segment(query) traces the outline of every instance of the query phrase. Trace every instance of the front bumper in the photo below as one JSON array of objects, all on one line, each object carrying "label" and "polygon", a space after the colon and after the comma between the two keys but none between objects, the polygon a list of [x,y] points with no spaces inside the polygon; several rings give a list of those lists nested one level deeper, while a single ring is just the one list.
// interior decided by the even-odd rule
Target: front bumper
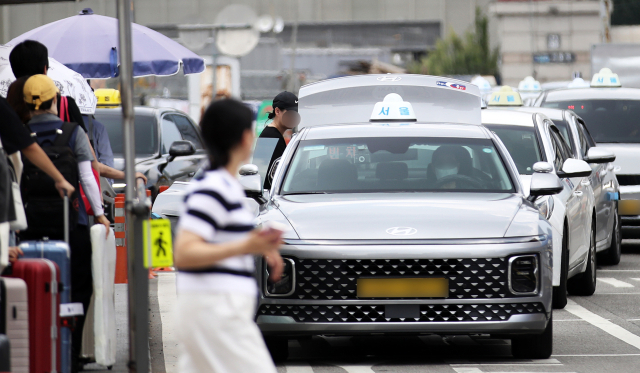
[{"label": "front bumper", "polygon": [[[284,246],[282,254],[304,264],[313,274],[305,280],[306,273],[299,274],[297,282],[308,282],[290,297],[264,297],[264,278],[260,275],[261,296],[256,317],[256,321],[263,334],[273,336],[328,335],[345,335],[391,333],[416,334],[540,334],[545,328],[551,313],[553,267],[551,237],[541,235],[542,239],[524,242],[466,244],[362,245],[297,244]],[[442,259],[462,264],[446,270],[461,277],[457,292],[444,299],[359,299],[348,292],[336,292],[337,296],[327,296],[334,287],[352,290],[354,277],[359,275],[351,271],[387,263],[408,262],[435,263],[440,267]],[[488,276],[470,263],[491,263],[486,268],[499,268],[497,263],[510,256],[535,253],[540,257],[538,294],[518,296],[497,288],[490,290],[484,281],[502,281],[503,278],[492,279],[495,271]],[[389,316],[387,307],[407,306],[419,314],[402,318]],[[375,276],[395,275],[392,269],[387,268]],[[418,271],[403,276],[423,276]],[[263,272],[262,263],[258,263],[259,274]],[[362,266],[354,269],[354,261]],[[369,271],[360,275],[364,276],[373,274]],[[473,274],[463,271],[469,268]],[[431,276],[443,276],[434,272]],[[326,267],[326,261],[333,264]]]},{"label": "front bumper", "polygon": [[[625,238],[640,238],[640,212],[633,212],[633,210],[637,210],[640,199],[640,185],[620,185],[620,198],[619,202],[620,220],[622,236]],[[631,211],[631,215],[627,215],[627,211]]]}]

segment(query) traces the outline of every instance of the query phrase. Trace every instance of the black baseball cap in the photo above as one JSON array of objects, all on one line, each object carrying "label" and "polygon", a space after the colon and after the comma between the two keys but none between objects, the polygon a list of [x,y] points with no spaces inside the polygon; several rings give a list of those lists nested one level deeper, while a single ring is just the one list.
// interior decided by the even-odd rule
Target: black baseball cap
[{"label": "black baseball cap", "polygon": [[296,95],[288,91],[284,91],[275,96],[273,100],[272,106],[275,110],[275,108],[279,108],[282,110],[289,110],[298,111],[298,99]]}]

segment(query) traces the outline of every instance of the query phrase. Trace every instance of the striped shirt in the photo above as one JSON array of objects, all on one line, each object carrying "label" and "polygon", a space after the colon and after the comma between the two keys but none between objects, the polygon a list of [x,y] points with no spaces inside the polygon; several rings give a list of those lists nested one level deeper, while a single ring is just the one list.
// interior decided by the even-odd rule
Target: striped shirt
[{"label": "striped shirt", "polygon": [[[245,193],[238,180],[224,168],[205,172],[202,178],[198,180],[193,180],[187,191],[185,200],[177,228],[195,233],[209,243],[220,243],[243,240],[254,227],[254,217],[251,211],[245,204]],[[253,296],[257,295],[257,287],[255,279],[252,275],[255,269],[253,255],[241,255],[222,260],[210,267],[192,271],[179,271],[177,278],[177,292],[227,292],[248,294]]]}]

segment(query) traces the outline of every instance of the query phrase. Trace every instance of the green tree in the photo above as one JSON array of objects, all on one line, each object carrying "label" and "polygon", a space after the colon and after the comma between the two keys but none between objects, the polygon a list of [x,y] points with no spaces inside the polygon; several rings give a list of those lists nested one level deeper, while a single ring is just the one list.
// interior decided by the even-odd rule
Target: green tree
[{"label": "green tree", "polygon": [[479,8],[476,8],[474,30],[466,32],[463,39],[451,30],[446,37],[437,41],[435,50],[431,51],[427,57],[409,67],[410,72],[417,73],[443,76],[448,75],[495,75],[498,71],[498,64],[499,48],[491,49],[488,28],[488,19]]}]

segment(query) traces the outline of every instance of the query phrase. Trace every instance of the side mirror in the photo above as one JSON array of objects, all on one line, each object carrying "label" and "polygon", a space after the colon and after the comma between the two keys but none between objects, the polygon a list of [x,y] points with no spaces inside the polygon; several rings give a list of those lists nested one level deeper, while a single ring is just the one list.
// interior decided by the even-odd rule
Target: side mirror
[{"label": "side mirror", "polygon": [[246,196],[254,199],[260,204],[267,202],[263,195],[263,186],[261,178],[258,172],[258,166],[251,164],[242,165],[239,171],[240,176],[239,181],[243,188],[245,192]]},{"label": "side mirror", "polygon": [[569,158],[563,163],[562,170],[557,172],[557,176],[562,178],[587,177],[591,175],[592,171],[591,167],[585,161],[571,158]]},{"label": "side mirror", "polygon": [[588,152],[585,160],[587,163],[598,164],[605,163],[609,163],[615,161],[616,157],[614,153],[604,149],[595,147],[591,147]]},{"label": "side mirror", "polygon": [[530,187],[530,198],[536,198],[540,196],[558,194],[563,190],[563,186],[559,177],[551,172],[552,168],[551,164],[544,162],[537,162],[534,166],[534,174],[532,175]]},{"label": "side mirror", "polygon": [[173,161],[176,157],[181,156],[187,156],[195,154],[196,150],[194,145],[191,141],[183,140],[175,141],[171,144],[169,151],[169,155],[168,160],[169,162]]}]

